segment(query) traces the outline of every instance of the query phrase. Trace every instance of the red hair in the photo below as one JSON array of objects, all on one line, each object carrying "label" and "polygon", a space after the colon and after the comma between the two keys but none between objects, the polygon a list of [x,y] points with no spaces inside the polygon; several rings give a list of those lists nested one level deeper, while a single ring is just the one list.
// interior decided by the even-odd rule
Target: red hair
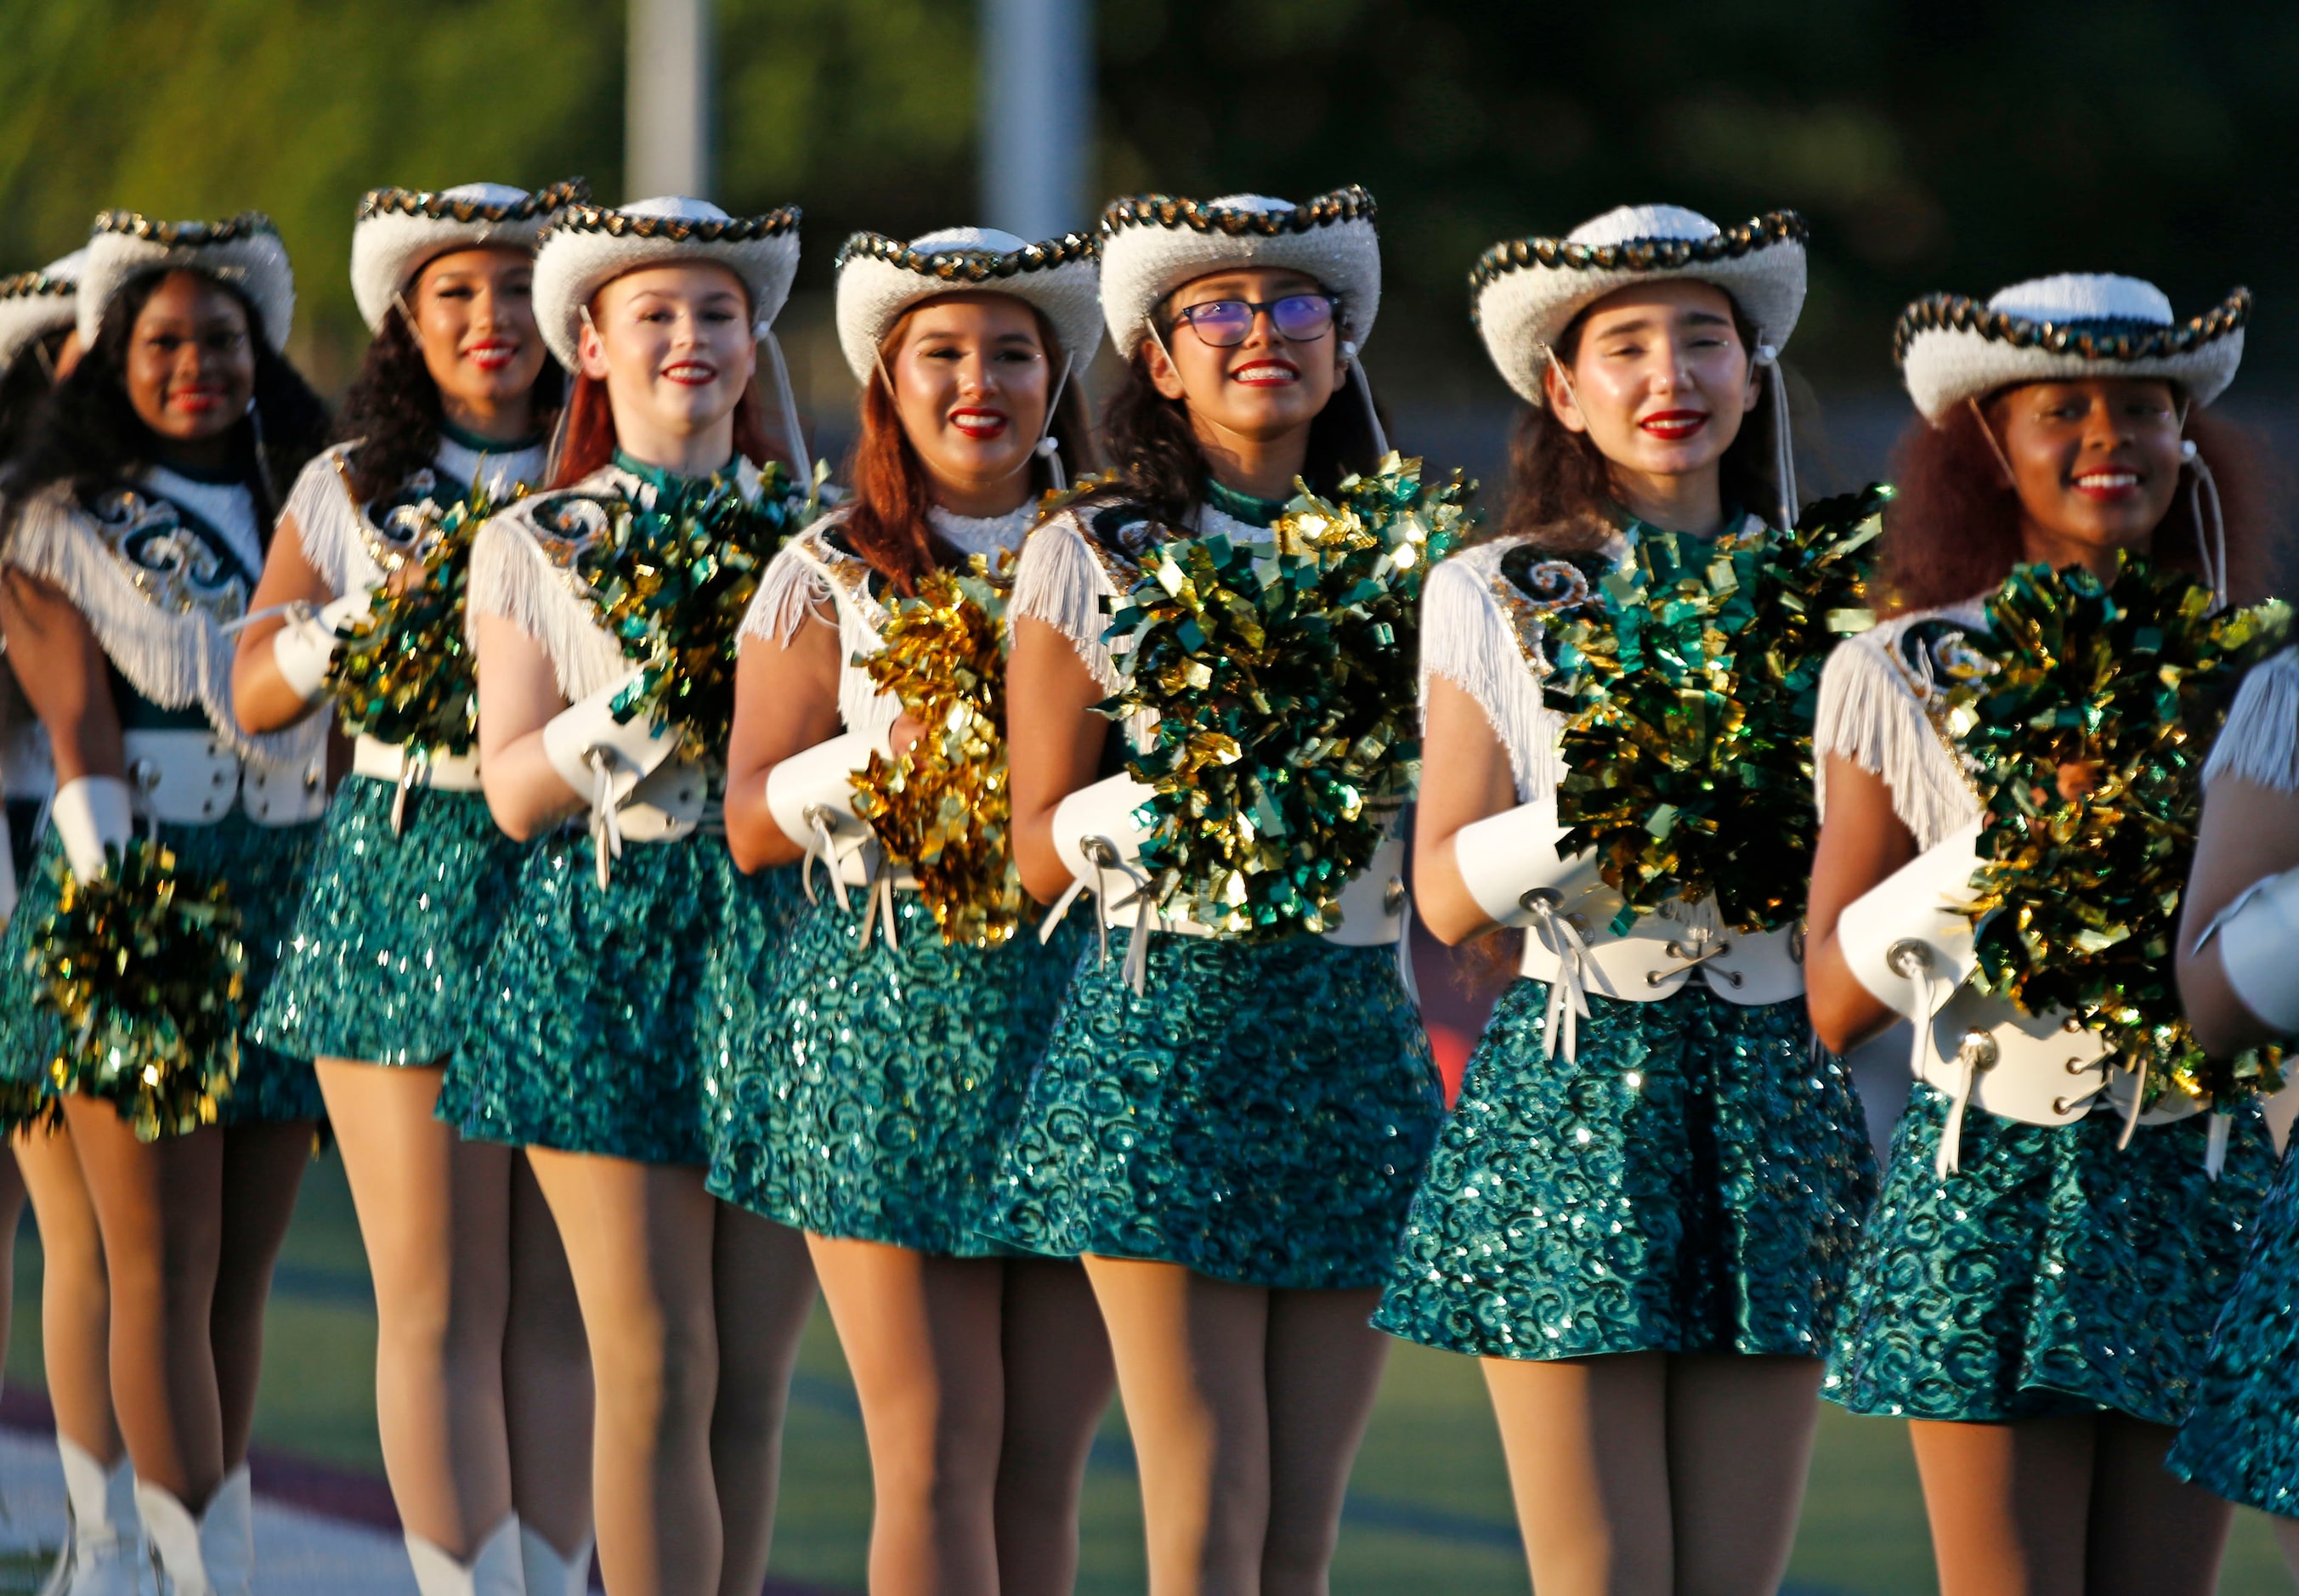
[{"label": "red hair", "polygon": [[[576,376],[566,410],[558,464],[550,486],[556,488],[568,487],[609,462],[619,442],[604,380],[585,373]],[[759,467],[781,456],[768,441],[762,420],[762,409],[754,376],[741,395],[734,413],[733,444],[736,453]],[[796,464],[785,461],[795,471]]]},{"label": "red hair", "polygon": [[[1888,614],[1939,607],[1968,600],[1995,588],[2021,559],[2021,506],[2016,492],[2004,484],[1997,457],[1970,404],[1953,409],[1938,428],[1919,418],[1906,429],[1894,453],[1891,478],[1896,491],[1886,511],[1879,584],[1880,606]],[[2199,410],[2187,417],[2186,432],[2217,483],[2226,526],[2230,597],[2240,603],[2258,599],[2273,583],[2274,548],[2287,494],[2252,436],[2238,425]],[[2164,567],[2200,575],[2191,495],[2184,480],[2155,536],[2154,559]]]},{"label": "red hair", "polygon": [[[933,501],[925,472],[905,433],[881,366],[870,373],[860,399],[859,432],[846,468],[851,490],[842,529],[855,552],[905,596],[915,594],[916,583],[948,560],[951,553],[934,534],[926,513]],[[1053,415],[1051,431],[1073,472],[1083,468],[1088,428],[1081,392],[1082,374],[1073,370]],[[1060,348],[1046,316],[1032,307],[1043,348],[1050,357]],[[897,349],[910,316],[930,299],[904,312],[881,347]],[[1041,489],[1052,486],[1046,464],[1033,458],[1029,469]]]}]

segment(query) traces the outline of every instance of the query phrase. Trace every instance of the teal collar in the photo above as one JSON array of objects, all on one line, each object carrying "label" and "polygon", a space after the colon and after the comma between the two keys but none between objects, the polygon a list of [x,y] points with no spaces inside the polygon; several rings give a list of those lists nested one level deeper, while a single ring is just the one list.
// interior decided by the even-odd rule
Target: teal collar
[{"label": "teal collar", "polygon": [[1204,502],[1210,507],[1241,522],[1260,528],[1272,527],[1284,511],[1286,502],[1263,499],[1230,489],[1208,475],[1204,482]]},{"label": "teal collar", "polygon": [[618,447],[611,457],[614,466],[655,488],[658,494],[676,502],[690,495],[699,495],[731,477],[735,469],[733,458],[722,470],[703,477],[685,476],[638,461]]},{"label": "teal collar", "polygon": [[[1631,546],[1645,536],[1656,535],[1684,536],[1644,520],[1622,508],[1616,507],[1620,532]],[[1750,518],[1746,511],[1728,503],[1723,508],[1723,520],[1716,536],[1721,537],[1740,532]],[[1759,522],[1760,528],[1769,530],[1769,524]]]},{"label": "teal collar", "polygon": [[498,456],[519,453],[539,447],[545,439],[540,435],[515,441],[504,442],[485,438],[459,427],[443,417],[438,425],[438,432],[441,437],[477,454]]}]

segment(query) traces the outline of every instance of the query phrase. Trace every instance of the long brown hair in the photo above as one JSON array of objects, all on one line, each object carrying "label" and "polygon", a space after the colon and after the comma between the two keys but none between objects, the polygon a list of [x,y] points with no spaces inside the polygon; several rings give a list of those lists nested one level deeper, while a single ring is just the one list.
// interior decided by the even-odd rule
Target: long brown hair
[{"label": "long brown hair", "polygon": [[[1879,585],[1883,607],[1888,614],[1939,607],[1969,600],[1998,586],[2022,556],[2020,499],[2003,481],[1998,458],[1971,404],[1955,407],[1937,428],[1917,417],[1905,431],[1894,453],[1891,477],[1896,493],[1886,510]],[[2288,496],[2287,485],[2247,430],[2211,412],[2196,410],[2187,418],[2186,434],[2212,473],[2220,497],[2227,534],[2229,594],[2237,603],[2255,600],[2277,583],[2276,544]],[[2184,482],[2156,533],[2154,558],[2161,566],[2200,575],[2192,495]],[[1979,402],[1986,406],[2006,389]]]},{"label": "long brown hair", "polygon": [[[1526,404],[1515,423],[1510,444],[1509,490],[1503,513],[1468,543],[1525,536],[1544,551],[1563,553],[1592,551],[1603,545],[1617,511],[1618,495],[1611,466],[1589,434],[1564,428],[1549,406]],[[1779,501],[1769,455],[1782,370],[1777,364],[1764,374],[1759,403],[1743,417],[1739,433],[1720,461],[1722,497],[1727,505],[1764,512]],[[1556,343],[1556,358],[1568,370],[1575,361],[1591,305],[1577,314]],[[1744,352],[1752,353],[1757,344],[1756,331],[1728,293],[1733,324]]]},{"label": "long brown hair", "polygon": [[[905,596],[914,594],[917,582],[939,566],[955,562],[957,553],[934,532],[926,513],[933,501],[926,474],[903,428],[880,364],[866,381],[859,405],[860,427],[846,467],[851,493],[841,529],[854,551]],[[1071,472],[1087,469],[1090,425],[1083,395],[1083,372],[1072,369],[1052,415],[1050,431]],[[1050,461],[1033,456],[1028,468],[1033,487],[1041,493],[1053,486]],[[1043,313],[1031,306],[1043,350],[1050,356],[1060,348],[1053,328]],[[882,343],[881,348],[897,348],[912,315],[931,299],[906,310]]]}]

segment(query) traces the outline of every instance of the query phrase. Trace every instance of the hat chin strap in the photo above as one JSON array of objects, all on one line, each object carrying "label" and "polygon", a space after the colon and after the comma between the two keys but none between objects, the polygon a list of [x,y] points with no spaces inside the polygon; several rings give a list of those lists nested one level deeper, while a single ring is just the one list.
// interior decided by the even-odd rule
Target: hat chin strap
[{"label": "hat chin strap", "polygon": [[1354,341],[1343,340],[1340,348],[1364,407],[1377,453],[1384,461],[1392,451],[1378,415],[1369,381],[1365,375],[1362,360],[1358,356],[1358,346]]},{"label": "hat chin strap", "polygon": [[1783,531],[1794,529],[1799,510],[1788,389],[1777,347],[1760,340],[1755,353],[1755,364],[1769,372],[1772,400],[1775,468],[1780,501],[1780,526]]},{"label": "hat chin strap", "polygon": [[803,436],[784,355],[771,326],[763,325],[753,328],[757,339],[767,350],[775,381],[777,403],[785,431],[785,445],[800,486],[811,485],[815,465]]},{"label": "hat chin strap", "polygon": [[[2195,474],[2189,488],[2190,508],[2195,519],[2198,559],[2206,583],[2212,589],[2217,604],[2223,608],[2229,603],[2228,559],[2222,504],[2212,470],[2193,438],[2181,437],[2182,465]],[[2179,418],[2183,434],[2188,409],[2183,405]]]}]

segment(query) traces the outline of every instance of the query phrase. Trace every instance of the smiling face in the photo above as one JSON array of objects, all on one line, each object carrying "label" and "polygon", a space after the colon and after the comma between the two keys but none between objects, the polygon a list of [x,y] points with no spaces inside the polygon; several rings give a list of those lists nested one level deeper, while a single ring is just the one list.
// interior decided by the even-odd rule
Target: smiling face
[{"label": "smiling face", "polygon": [[618,430],[627,448],[643,459],[652,457],[634,445],[640,435],[685,440],[727,427],[754,371],[756,356],[747,294],[734,272],[716,264],[683,263],[635,270],[608,283],[593,296],[579,347],[583,374],[604,380]]},{"label": "smiling face", "polygon": [[255,356],[250,320],[241,301],[202,273],[171,270],[162,278],[138,312],[129,334],[124,375],[127,394],[137,414],[152,431],[169,443],[194,445],[215,440],[237,423],[248,408],[254,388]]},{"label": "smiling face", "polygon": [[474,248],[444,254],[427,263],[405,296],[427,370],[452,413],[457,405],[492,413],[526,396],[539,376],[546,353],[535,320],[532,297],[533,258],[527,251],[505,248]]},{"label": "smiling face", "polygon": [[1011,483],[1017,504],[1029,488],[1024,473],[1044,427],[1055,369],[1036,314],[1026,303],[1006,294],[970,292],[942,296],[918,305],[904,317],[881,353],[902,429],[940,499],[972,498],[984,491]]},{"label": "smiling face", "polygon": [[2145,551],[2171,506],[2179,487],[2182,454],[2179,410],[2172,385],[2161,379],[2104,378],[2026,385],[1994,395],[1981,409],[2010,468],[2013,487],[2020,499],[2025,557],[2063,567],[2116,550]]},{"label": "smiling face", "polygon": [[1678,279],[1621,289],[1582,312],[1579,343],[1569,363],[1569,386],[1551,365],[1544,379],[1548,403],[1558,422],[1572,431],[1585,433],[1616,470],[1654,479],[1714,472],[1762,393],[1725,291],[1710,284]]},{"label": "smiling face", "polygon": [[1225,301],[1268,304],[1290,295],[1321,294],[1321,285],[1304,273],[1282,270],[1252,269],[1216,273],[1184,285],[1169,297],[1159,320],[1164,350],[1153,342],[1143,345],[1150,378],[1159,394],[1184,403],[1200,432],[1264,445],[1307,428],[1347,379],[1338,320],[1315,337],[1296,340],[1284,336],[1267,310],[1257,313],[1240,344],[1219,347],[1179,317],[1191,310]]}]

